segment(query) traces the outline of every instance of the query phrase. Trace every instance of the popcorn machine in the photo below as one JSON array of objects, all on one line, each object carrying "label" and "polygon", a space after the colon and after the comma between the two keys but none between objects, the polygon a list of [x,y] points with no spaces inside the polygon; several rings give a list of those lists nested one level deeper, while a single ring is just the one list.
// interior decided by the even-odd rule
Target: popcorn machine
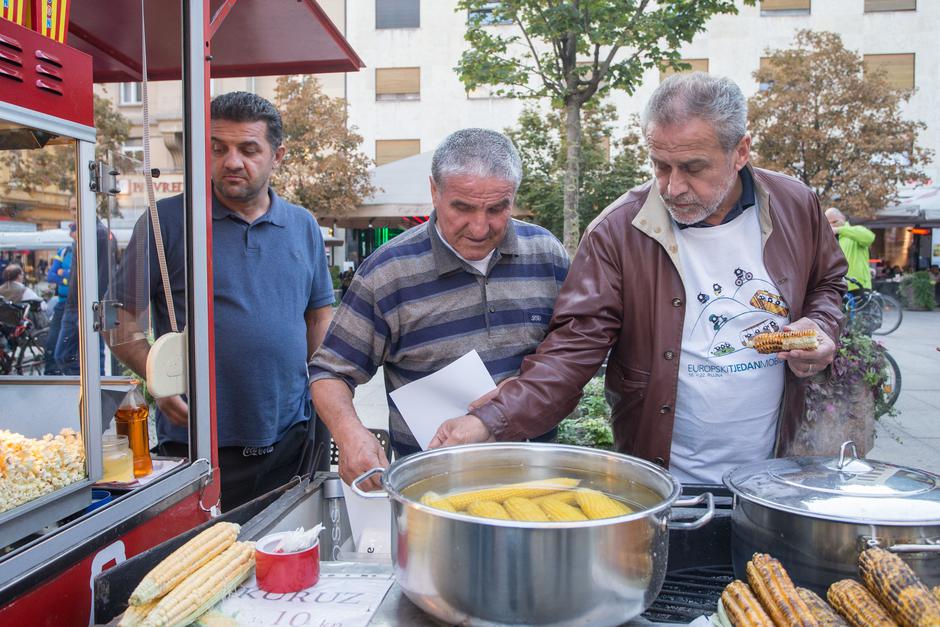
[{"label": "popcorn machine", "polygon": [[[357,71],[361,62],[314,0],[266,3],[231,0],[182,0],[176,3],[145,0],[119,0],[103,11],[98,0],[58,0],[48,3],[12,0],[0,17],[0,220],[19,225],[26,215],[42,229],[61,232],[75,250],[67,314],[75,323],[72,358],[64,374],[49,377],[45,356],[35,349],[26,352],[20,374],[0,375],[0,624],[91,625],[94,605],[92,581],[97,574],[208,520],[218,509],[218,474],[215,435],[212,320],[210,183],[207,174],[209,74],[221,77],[348,71]],[[107,290],[118,263],[108,225],[107,195],[116,192],[123,167],[95,155],[94,82],[141,82],[147,76],[153,80],[182,79],[183,171],[186,212],[186,320],[181,369],[190,410],[189,459],[178,460],[157,478],[113,492],[109,503],[97,508],[92,504],[92,486],[103,478],[102,436],[114,412],[102,402],[109,390],[127,390],[127,378],[107,376],[105,336],[114,341],[117,308],[122,307]],[[44,33],[40,23],[5,11],[10,4],[17,11],[27,6],[35,13],[55,9],[56,31]],[[147,73],[142,51],[145,45],[151,68]],[[16,253],[0,250],[4,262]],[[254,37],[256,46],[243,45]]]}]

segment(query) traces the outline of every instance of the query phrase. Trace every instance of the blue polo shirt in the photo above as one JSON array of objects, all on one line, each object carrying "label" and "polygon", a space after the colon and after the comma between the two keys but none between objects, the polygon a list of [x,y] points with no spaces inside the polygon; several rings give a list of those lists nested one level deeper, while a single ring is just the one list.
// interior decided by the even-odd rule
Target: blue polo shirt
[{"label": "blue polo shirt", "polygon": [[[291,426],[311,416],[307,372],[306,311],[333,304],[333,291],[321,232],[315,218],[305,209],[288,203],[269,190],[271,204],[267,213],[250,224],[213,197],[212,218],[217,429],[219,446],[262,447],[276,443]],[[149,216],[145,214],[139,219],[115,280],[116,297],[130,312],[144,313],[152,306],[154,334],[158,336],[171,331]],[[184,207],[182,195],[157,202],[177,322],[181,331],[185,324],[185,278],[186,268]],[[174,425],[158,412],[157,427],[159,441],[188,442],[188,429]]]}]

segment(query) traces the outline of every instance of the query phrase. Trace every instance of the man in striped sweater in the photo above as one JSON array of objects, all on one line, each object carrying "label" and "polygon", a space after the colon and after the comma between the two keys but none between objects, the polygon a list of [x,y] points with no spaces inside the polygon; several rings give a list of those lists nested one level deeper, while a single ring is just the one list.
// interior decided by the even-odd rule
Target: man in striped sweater
[{"label": "man in striped sweater", "polygon": [[[545,229],[510,218],[522,174],[521,161],[512,143],[500,133],[482,129],[463,129],[448,136],[436,150],[432,162],[430,184],[434,210],[428,222],[410,230],[375,251],[359,268],[322,344],[310,362],[311,391],[318,414],[329,429],[340,451],[340,476],[347,483],[369,468],[388,465],[383,449],[358,418],[352,402],[355,386],[365,383],[383,366],[387,393],[438,370],[475,348],[498,385],[517,374],[523,358],[534,351],[547,332],[556,296],[566,276],[570,260],[560,242]],[[389,399],[391,444],[399,457],[420,449],[393,402]]]}]

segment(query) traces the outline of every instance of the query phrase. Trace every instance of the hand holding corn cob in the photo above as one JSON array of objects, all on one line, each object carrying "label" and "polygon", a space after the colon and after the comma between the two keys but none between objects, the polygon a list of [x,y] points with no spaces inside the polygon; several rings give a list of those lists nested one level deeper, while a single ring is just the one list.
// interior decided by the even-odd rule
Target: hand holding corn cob
[{"label": "hand holding corn cob", "polygon": [[752,348],[763,354],[769,354],[794,350],[801,350],[814,351],[819,347],[819,341],[816,331],[812,329],[797,330],[763,333],[756,335],[745,343],[747,347]]}]

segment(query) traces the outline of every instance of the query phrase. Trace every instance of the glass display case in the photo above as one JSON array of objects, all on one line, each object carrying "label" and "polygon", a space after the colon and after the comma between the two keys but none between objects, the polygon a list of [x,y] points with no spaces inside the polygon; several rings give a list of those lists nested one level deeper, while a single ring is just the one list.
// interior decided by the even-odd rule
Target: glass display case
[{"label": "glass display case", "polygon": [[54,118],[33,114],[27,119],[13,107],[0,103],[0,236],[0,259],[4,280],[0,287],[0,516],[0,547],[7,547],[66,516],[82,511],[91,501],[91,484],[101,476],[101,428],[92,428],[94,415],[100,416],[100,399],[89,391],[100,389],[102,357],[89,315],[92,301],[98,301],[99,277],[110,274],[113,257],[99,258],[82,236],[96,225],[93,193],[80,194],[80,181],[89,175],[79,167],[81,153],[93,154],[94,129],[64,124]]}]

